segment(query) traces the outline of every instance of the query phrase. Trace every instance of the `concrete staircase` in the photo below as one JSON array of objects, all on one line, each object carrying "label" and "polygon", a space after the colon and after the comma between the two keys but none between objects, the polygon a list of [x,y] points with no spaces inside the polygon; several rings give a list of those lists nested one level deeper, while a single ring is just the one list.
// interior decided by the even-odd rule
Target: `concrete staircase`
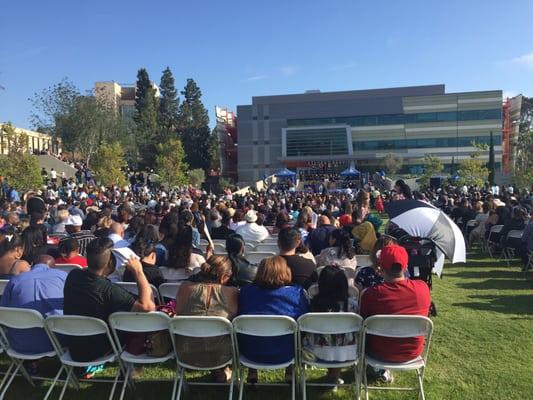
[{"label": "concrete staircase", "polygon": [[68,164],[52,156],[48,155],[38,155],[37,158],[41,169],[43,167],[47,170],[48,174],[53,167],[57,172],[58,179],[59,177],[60,179],[62,171],[66,173],[67,178],[74,178],[75,176],[76,169],[72,167]]}]

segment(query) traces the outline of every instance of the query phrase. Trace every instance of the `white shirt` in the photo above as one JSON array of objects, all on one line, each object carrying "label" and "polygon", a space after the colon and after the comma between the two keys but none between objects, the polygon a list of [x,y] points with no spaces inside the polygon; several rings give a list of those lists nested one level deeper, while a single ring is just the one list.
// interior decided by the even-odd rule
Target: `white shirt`
[{"label": "white shirt", "polygon": [[260,242],[264,240],[269,237],[269,233],[267,229],[263,226],[258,225],[258,224],[254,222],[252,223],[245,223],[245,225],[240,226],[236,229],[236,233],[242,236],[245,242],[252,241],[256,241]]},{"label": "white shirt", "polygon": [[126,240],[124,239],[119,235],[114,233],[110,233],[112,234],[109,234],[108,238],[112,240],[114,244],[114,248],[118,248],[127,247],[131,244]]},{"label": "white shirt", "polygon": [[51,177],[51,179],[56,179],[57,177],[57,172],[54,170],[53,169],[50,173]]}]

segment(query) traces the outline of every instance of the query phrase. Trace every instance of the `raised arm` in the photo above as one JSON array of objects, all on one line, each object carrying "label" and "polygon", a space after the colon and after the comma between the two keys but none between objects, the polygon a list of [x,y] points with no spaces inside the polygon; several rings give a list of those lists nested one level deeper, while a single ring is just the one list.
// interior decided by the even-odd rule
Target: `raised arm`
[{"label": "raised arm", "polygon": [[143,272],[142,265],[139,259],[131,257],[126,264],[126,268],[131,272],[137,285],[139,294],[137,299],[133,305],[131,311],[136,312],[147,312],[155,310],[155,304],[153,300],[152,291],[150,285]]}]

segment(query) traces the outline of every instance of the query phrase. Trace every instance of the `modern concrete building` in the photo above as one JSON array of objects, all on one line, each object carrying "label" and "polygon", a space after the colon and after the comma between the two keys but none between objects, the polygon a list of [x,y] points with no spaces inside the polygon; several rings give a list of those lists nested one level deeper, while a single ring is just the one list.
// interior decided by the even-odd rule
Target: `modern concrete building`
[{"label": "modern concrete building", "polygon": [[[120,113],[121,116],[126,119],[133,118],[135,110],[135,93],[136,89],[135,85],[121,85],[114,81],[95,82],[95,95],[99,98],[107,101],[116,112]],[[159,86],[152,82],[152,86],[156,92],[156,97],[160,96]]]},{"label": "modern concrete building", "polygon": [[[487,143],[493,131],[497,171],[501,168],[502,90],[454,93],[446,93],[444,84],[424,86],[333,92],[310,91],[300,94],[252,97],[252,105],[237,106],[239,140],[238,149],[238,176],[240,182],[252,182],[283,167],[303,172],[318,162],[329,163],[340,170],[353,163],[359,170],[372,172],[383,167],[383,159],[389,152],[403,156],[404,162],[403,172],[419,173],[425,153],[437,155],[447,167],[470,155],[475,150],[471,142]],[[488,158],[488,153],[482,156]]]}]

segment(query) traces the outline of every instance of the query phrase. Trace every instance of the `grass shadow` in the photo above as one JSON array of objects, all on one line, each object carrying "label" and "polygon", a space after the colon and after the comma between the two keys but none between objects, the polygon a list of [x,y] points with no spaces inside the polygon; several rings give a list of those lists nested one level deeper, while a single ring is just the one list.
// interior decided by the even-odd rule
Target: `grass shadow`
[{"label": "grass shadow", "polygon": [[460,282],[456,285],[464,289],[485,290],[533,290],[533,282],[528,280],[522,279],[488,279],[480,282]]},{"label": "grass shadow", "polygon": [[451,277],[457,278],[472,279],[494,278],[507,279],[517,279],[523,277],[523,272],[516,270],[486,270],[481,271],[465,271],[448,275]]},{"label": "grass shadow", "polygon": [[453,306],[468,308],[476,310],[496,312],[506,314],[520,314],[533,315],[533,307],[532,305],[533,295],[514,295],[508,296],[486,295],[481,295],[477,296],[468,296],[472,299],[485,300],[482,302],[476,302],[474,301],[466,303],[454,303]]}]

